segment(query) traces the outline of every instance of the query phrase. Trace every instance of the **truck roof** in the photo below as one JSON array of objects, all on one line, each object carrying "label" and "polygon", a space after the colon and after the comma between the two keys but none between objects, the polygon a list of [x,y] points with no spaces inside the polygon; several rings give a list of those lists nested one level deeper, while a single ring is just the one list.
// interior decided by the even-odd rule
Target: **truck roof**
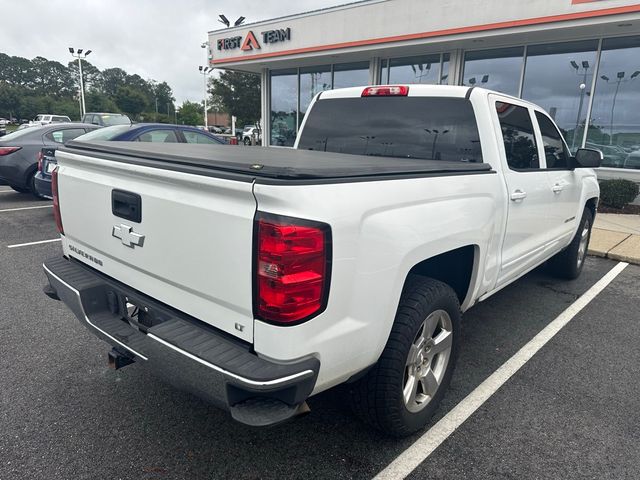
[{"label": "truck roof", "polygon": [[403,176],[435,176],[492,172],[491,165],[484,163],[451,162],[435,160],[343,154],[273,147],[243,147],[219,145],[163,143],[119,142],[93,142],[69,141],[60,151],[103,158],[115,161],[202,175],[265,183],[297,182],[308,183],[331,183],[343,181],[371,180]]}]

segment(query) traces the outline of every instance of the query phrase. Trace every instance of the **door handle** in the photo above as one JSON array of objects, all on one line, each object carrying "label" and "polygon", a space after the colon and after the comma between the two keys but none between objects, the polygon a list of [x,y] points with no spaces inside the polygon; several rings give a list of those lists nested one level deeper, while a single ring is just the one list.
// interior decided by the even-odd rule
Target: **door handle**
[{"label": "door handle", "polygon": [[553,185],[552,190],[554,193],[558,194],[563,191],[564,187],[562,184],[557,183]]},{"label": "door handle", "polygon": [[519,189],[513,191],[510,197],[512,201],[520,201],[526,198],[527,196],[526,192],[523,191]]}]

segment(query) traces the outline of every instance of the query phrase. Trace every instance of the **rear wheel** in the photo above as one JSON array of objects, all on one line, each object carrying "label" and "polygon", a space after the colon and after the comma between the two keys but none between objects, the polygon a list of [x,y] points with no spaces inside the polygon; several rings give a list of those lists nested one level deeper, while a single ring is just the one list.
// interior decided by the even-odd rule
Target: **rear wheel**
[{"label": "rear wheel", "polygon": [[390,435],[405,436],[424,428],[438,406],[450,382],[459,348],[460,308],[456,294],[448,285],[433,279],[411,275],[404,290],[388,342],[378,362],[368,374],[353,386],[351,393],[354,410],[364,421]]},{"label": "rear wheel", "polygon": [[549,268],[552,274],[558,278],[571,279],[577,278],[580,274],[583,268],[586,258],[593,220],[593,215],[589,209],[585,209],[577,231],[570,245],[564,250],[557,254],[549,260]]}]

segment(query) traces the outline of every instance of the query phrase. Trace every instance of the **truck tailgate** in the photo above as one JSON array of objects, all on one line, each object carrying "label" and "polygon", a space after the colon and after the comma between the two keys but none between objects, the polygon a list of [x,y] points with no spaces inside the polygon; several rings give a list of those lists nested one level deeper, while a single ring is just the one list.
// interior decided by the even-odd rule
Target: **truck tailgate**
[{"label": "truck tailgate", "polygon": [[[59,171],[58,176],[60,207],[64,231],[63,246],[65,254],[151,297],[248,342],[253,342],[252,285],[252,252],[253,220],[256,208],[251,182],[235,181],[113,161],[68,152],[58,152]],[[132,194],[115,200],[127,202],[140,196],[141,220],[123,218],[117,208],[112,205],[114,189]]]}]

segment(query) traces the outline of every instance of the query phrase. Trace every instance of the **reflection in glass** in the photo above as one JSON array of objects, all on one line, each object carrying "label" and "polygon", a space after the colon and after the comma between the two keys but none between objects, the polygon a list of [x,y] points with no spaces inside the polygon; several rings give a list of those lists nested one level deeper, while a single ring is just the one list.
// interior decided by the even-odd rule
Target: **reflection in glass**
[{"label": "reflection in glass", "polygon": [[514,96],[518,96],[523,61],[524,47],[508,48],[466,52],[463,77],[463,85],[484,87]]},{"label": "reflection in glass", "polygon": [[602,166],[636,169],[640,169],[640,37],[603,39],[601,58],[588,132],[587,147],[601,149],[605,158]]},{"label": "reflection in glass", "polygon": [[361,155],[435,160],[470,163],[482,163],[482,153],[474,111],[470,102],[463,98],[417,97],[398,97],[378,98],[361,98],[322,99],[314,105],[314,113],[309,118],[301,135],[298,147],[302,149]]},{"label": "reflection in glass", "polygon": [[316,94],[322,91],[327,90],[332,88],[331,73],[331,65],[305,68],[300,68],[300,101],[299,99],[300,109],[299,122],[302,123],[305,114],[310,103]]},{"label": "reflection in glass", "polygon": [[367,85],[370,83],[369,78],[369,62],[357,62],[359,63],[339,64],[334,65],[334,69],[333,88],[342,88]]},{"label": "reflection in glass", "polygon": [[523,90],[523,98],[540,106],[546,110],[560,128],[573,154],[581,146],[583,137],[588,105],[596,62],[597,40],[592,41],[570,42],[565,43],[529,46],[527,50],[527,59]]},{"label": "reflection in glass", "polygon": [[271,145],[284,146],[293,146],[296,136],[297,85],[298,81],[296,69],[271,71]]},{"label": "reflection in glass", "polygon": [[449,82],[450,55],[449,53],[448,53],[443,54],[441,69],[440,74],[440,84],[447,85]]},{"label": "reflection in glass", "polygon": [[440,54],[431,55],[390,59],[389,79],[388,83],[393,84],[438,84],[440,76]]}]

